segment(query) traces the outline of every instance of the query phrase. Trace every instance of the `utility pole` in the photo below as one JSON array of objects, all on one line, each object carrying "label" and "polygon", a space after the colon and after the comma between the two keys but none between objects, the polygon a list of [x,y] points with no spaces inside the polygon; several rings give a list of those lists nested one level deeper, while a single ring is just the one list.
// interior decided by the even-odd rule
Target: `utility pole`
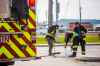
[{"label": "utility pole", "polygon": [[48,25],[49,27],[52,26],[53,20],[53,0],[49,0],[48,9]]},{"label": "utility pole", "polygon": [[81,0],[79,0],[79,21],[81,24],[82,20],[82,11]]},{"label": "utility pole", "polygon": [[56,23],[57,25],[59,14],[59,4],[58,0],[56,0]]}]

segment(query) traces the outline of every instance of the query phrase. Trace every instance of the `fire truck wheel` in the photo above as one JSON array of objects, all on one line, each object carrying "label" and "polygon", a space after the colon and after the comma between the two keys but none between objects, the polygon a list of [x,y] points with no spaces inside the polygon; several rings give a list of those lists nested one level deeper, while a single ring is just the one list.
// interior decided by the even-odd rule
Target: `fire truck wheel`
[{"label": "fire truck wheel", "polygon": [[8,66],[6,63],[2,62],[0,62],[0,66]]},{"label": "fire truck wheel", "polygon": [[0,62],[0,66],[4,66],[13,65],[16,63],[13,61],[9,62]]},{"label": "fire truck wheel", "polygon": [[11,62],[9,62],[8,65],[14,65],[16,63],[13,61]]}]

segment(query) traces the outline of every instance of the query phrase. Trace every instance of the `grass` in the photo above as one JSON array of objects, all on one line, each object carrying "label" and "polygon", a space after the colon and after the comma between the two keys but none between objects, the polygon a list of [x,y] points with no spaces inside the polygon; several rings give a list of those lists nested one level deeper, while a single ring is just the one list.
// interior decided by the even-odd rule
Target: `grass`
[{"label": "grass", "polygon": [[[87,35],[85,40],[87,41],[85,42],[89,42],[87,43],[92,42],[99,43],[100,41],[100,39],[98,35]],[[37,36],[37,42],[38,46],[40,44],[44,45],[48,43],[47,42],[45,38],[43,37],[45,36]],[[62,34],[62,35],[56,38],[56,41],[62,44],[66,43],[64,41],[64,34]]]},{"label": "grass", "polygon": [[45,36],[37,36],[36,43],[39,44],[47,44],[47,42],[45,38],[43,37]]},{"label": "grass", "polygon": [[86,40],[88,42],[100,42],[100,39],[98,35],[87,35]]}]

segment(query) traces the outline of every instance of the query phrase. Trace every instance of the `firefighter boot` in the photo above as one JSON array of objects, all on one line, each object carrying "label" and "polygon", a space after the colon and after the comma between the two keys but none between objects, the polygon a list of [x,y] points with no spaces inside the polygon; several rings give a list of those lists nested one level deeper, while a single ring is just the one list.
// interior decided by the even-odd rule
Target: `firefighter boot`
[{"label": "firefighter boot", "polygon": [[68,57],[76,57],[76,52],[72,52],[74,53]]},{"label": "firefighter boot", "polygon": [[83,50],[82,55],[86,55],[86,54]]}]

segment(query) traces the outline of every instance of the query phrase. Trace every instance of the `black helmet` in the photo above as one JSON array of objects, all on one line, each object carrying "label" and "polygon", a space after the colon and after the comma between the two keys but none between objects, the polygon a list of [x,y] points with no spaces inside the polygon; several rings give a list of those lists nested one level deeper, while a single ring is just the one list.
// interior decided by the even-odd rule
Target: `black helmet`
[{"label": "black helmet", "polygon": [[75,25],[80,24],[79,22],[75,22]]}]

